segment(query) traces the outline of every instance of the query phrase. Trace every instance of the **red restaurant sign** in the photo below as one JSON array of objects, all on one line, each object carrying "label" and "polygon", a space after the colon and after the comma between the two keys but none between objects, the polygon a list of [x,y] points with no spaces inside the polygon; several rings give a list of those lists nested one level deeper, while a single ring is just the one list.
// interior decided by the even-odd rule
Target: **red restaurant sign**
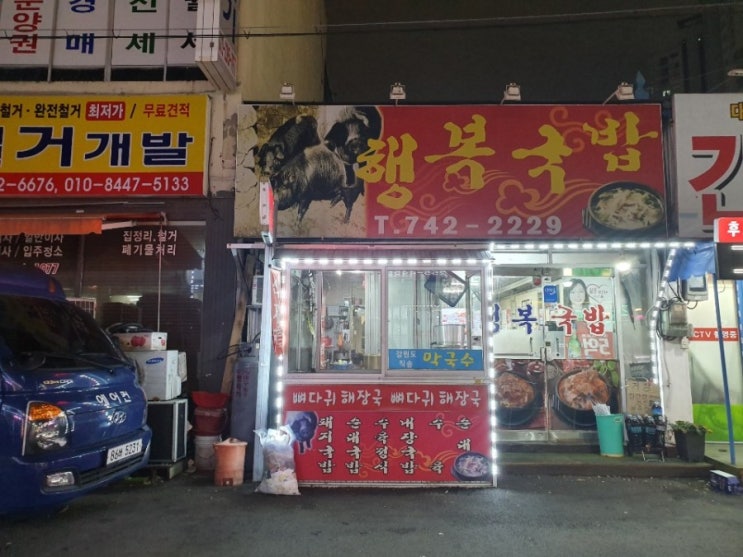
[{"label": "red restaurant sign", "polygon": [[300,482],[317,483],[429,483],[450,484],[478,482],[492,484],[487,387],[480,385],[425,385],[415,384],[393,385],[368,384],[346,385],[314,384],[310,385],[286,385],[284,391],[285,422],[295,432],[295,454],[297,475]]},{"label": "red restaurant sign", "polygon": [[[646,238],[665,236],[664,181],[660,106],[643,104],[617,105],[484,105],[428,106],[294,107],[280,119],[273,117],[270,130],[260,129],[257,165],[261,173],[270,176],[279,207],[279,236],[395,238],[518,240],[639,236]],[[308,184],[295,184],[297,173],[286,168],[297,164],[314,169],[305,174]],[[342,161],[339,171],[335,155]]]},{"label": "red restaurant sign", "polygon": [[743,217],[719,217],[714,220],[714,241],[720,243],[731,243],[736,244],[743,243]]}]

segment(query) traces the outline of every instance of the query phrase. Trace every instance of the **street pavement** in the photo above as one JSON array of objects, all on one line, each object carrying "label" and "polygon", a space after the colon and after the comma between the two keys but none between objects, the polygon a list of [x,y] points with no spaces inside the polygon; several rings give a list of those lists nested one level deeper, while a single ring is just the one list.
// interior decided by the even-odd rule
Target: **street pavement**
[{"label": "street pavement", "polygon": [[500,556],[683,557],[740,555],[743,548],[743,495],[730,495],[711,490],[702,478],[636,478],[601,476],[508,475],[499,479],[497,488],[446,489],[417,488],[395,489],[301,488],[299,496],[278,496],[255,492],[255,482],[229,487],[216,487],[211,476],[202,472],[180,474],[167,481],[159,476],[133,477],[73,502],[63,511],[52,515],[0,520],[0,557],[89,556],[123,557],[278,556],[374,556],[399,557]]}]

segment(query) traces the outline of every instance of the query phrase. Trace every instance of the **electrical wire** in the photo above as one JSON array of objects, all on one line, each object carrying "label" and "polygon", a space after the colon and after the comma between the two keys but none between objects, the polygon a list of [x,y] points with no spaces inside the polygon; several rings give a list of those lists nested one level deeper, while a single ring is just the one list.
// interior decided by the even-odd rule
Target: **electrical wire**
[{"label": "electrical wire", "polygon": [[[661,7],[632,8],[612,10],[567,12],[470,18],[439,19],[386,20],[355,23],[337,23],[311,24],[311,29],[294,31],[274,25],[242,27],[236,30],[234,37],[251,38],[267,38],[309,36],[324,36],[336,34],[350,34],[431,30],[459,30],[521,26],[549,25],[559,23],[578,23],[597,20],[654,18],[692,14],[723,8],[733,9],[743,7],[743,2],[716,2],[701,4],[683,4]],[[215,38],[226,37],[221,33],[181,33],[169,34],[167,29],[153,28],[145,31],[157,33],[158,38]],[[106,32],[96,38],[109,38],[122,39],[131,38],[134,34],[113,32],[108,29],[87,29],[86,32]],[[63,33],[54,33],[34,34],[38,39],[49,40],[66,39],[71,33],[67,30]],[[2,28],[0,32],[0,40],[9,40],[17,31]]]}]

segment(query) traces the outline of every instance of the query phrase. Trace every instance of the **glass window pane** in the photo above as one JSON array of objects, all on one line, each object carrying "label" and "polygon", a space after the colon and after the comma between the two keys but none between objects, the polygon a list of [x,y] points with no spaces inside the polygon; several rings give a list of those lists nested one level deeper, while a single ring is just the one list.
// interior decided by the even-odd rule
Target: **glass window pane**
[{"label": "glass window pane", "polygon": [[433,271],[429,270],[396,270],[388,272],[388,356],[390,369],[426,369],[442,371],[461,370],[482,370],[481,276],[479,272],[460,270]]},{"label": "glass window pane", "polygon": [[335,372],[357,373],[377,372],[381,369],[380,346],[380,323],[381,273],[377,271],[326,270],[292,269],[290,273],[290,299],[288,368],[290,373]]}]

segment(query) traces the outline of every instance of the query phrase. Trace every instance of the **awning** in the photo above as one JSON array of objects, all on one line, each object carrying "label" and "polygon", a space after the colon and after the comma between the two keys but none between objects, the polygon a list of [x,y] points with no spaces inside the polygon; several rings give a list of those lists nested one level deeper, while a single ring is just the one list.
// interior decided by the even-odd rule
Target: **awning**
[{"label": "awning", "polygon": [[101,234],[103,218],[99,217],[79,217],[75,216],[67,217],[52,215],[44,216],[3,216],[0,221],[0,235],[18,235],[22,234],[29,235],[55,235],[59,234],[72,235]]},{"label": "awning", "polygon": [[165,217],[161,212],[153,213],[121,214],[113,215],[66,214],[37,212],[31,213],[25,212],[10,214],[6,213],[0,214],[0,235],[76,235],[101,234],[103,230],[119,228],[129,228],[137,226],[165,223]]}]

